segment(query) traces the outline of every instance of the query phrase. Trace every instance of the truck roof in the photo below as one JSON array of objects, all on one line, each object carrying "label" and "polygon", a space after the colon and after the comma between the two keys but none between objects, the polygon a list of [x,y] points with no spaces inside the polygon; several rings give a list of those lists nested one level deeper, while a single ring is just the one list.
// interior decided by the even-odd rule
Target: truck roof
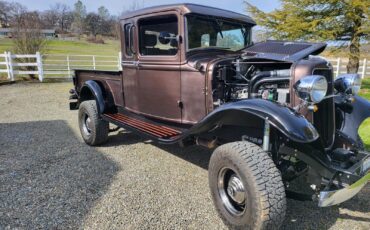
[{"label": "truck roof", "polygon": [[123,15],[121,19],[126,19],[135,17],[152,13],[174,10],[180,11],[181,13],[186,14],[193,13],[198,14],[209,15],[226,18],[230,18],[234,20],[247,22],[256,26],[256,22],[250,17],[246,15],[223,9],[207,6],[197,4],[187,3],[183,3],[181,4],[173,4],[150,7],[145,8],[134,11],[128,12]]}]

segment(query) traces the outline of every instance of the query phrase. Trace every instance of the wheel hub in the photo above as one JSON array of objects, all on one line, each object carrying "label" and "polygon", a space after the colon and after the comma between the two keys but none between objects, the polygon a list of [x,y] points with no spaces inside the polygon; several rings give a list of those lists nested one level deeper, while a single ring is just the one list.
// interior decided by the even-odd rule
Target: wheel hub
[{"label": "wheel hub", "polygon": [[238,216],[243,215],[246,209],[246,202],[247,198],[245,188],[242,182],[237,173],[233,170],[225,167],[220,170],[218,177],[218,192],[221,199],[225,208],[233,215]]},{"label": "wheel hub", "polygon": [[84,114],[84,116],[82,118],[82,129],[84,134],[88,136],[91,135],[91,132],[93,124],[91,123],[93,123],[91,118],[86,114]]},{"label": "wheel hub", "polygon": [[245,201],[245,190],[243,185],[241,181],[236,175],[232,175],[228,183],[227,190],[226,188],[227,193],[233,201],[239,204],[243,204]]},{"label": "wheel hub", "polygon": [[91,132],[92,122],[90,118],[91,117],[87,117],[86,122],[85,120],[87,130],[90,132]]}]

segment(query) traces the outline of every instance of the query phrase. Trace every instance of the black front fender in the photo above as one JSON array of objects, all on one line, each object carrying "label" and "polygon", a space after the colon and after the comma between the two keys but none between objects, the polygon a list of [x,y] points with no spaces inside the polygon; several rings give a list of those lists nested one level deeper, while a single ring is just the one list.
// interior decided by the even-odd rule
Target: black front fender
[{"label": "black front fender", "polygon": [[105,111],[105,103],[102,89],[98,83],[92,80],[87,80],[89,81],[86,81],[81,89],[80,96],[80,101],[82,100],[83,102],[84,98],[84,95],[91,93],[96,101],[98,109],[98,113],[101,114]]},{"label": "black front fender", "polygon": [[344,120],[340,129],[341,133],[342,132],[351,138],[355,141],[357,141],[358,133],[359,126],[363,123],[363,121],[369,117],[370,117],[370,102],[367,100],[361,97],[357,96],[354,97],[355,101],[352,104],[352,108],[350,111],[344,112]]},{"label": "black front fender", "polygon": [[[269,123],[283,134],[290,140],[301,143],[309,143],[318,139],[319,135],[317,131],[311,123],[307,119],[288,108],[270,101],[261,99],[249,99],[241,101],[225,104],[212,112],[203,119],[196,125],[189,130],[189,135],[193,135],[199,133],[206,132],[217,126],[221,126],[225,123],[229,123],[234,121],[234,123],[240,122],[240,118],[243,117],[247,118],[252,116],[265,120],[267,119]],[[248,120],[243,120],[242,123],[248,123]]]}]

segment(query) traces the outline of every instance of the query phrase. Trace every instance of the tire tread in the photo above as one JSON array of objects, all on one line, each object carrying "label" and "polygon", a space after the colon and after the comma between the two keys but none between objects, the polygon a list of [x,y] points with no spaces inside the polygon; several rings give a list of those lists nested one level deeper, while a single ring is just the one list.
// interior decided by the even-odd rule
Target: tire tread
[{"label": "tire tread", "polygon": [[[86,143],[93,146],[100,145],[106,142],[108,138],[109,128],[109,123],[106,121],[102,120],[98,113],[96,102],[95,100],[89,100],[87,101],[83,101],[80,106],[80,112],[81,114],[81,110],[86,110],[95,127],[95,131],[94,129],[92,133],[91,139],[86,139],[82,133],[82,135]],[[80,116],[79,114],[79,118],[80,120]],[[80,123],[80,127],[81,129],[81,125]]]},{"label": "tire tread", "polygon": [[[253,184],[258,192],[258,201],[253,201],[260,205],[256,205],[257,210],[253,213],[255,221],[252,226],[248,226],[252,229],[278,229],[281,225],[284,219],[286,210],[286,202],[285,191],[280,172],[275,165],[269,155],[258,146],[252,143],[243,141],[244,142],[234,142],[223,145],[216,149],[214,155],[218,155],[217,152],[219,152],[233,156],[235,154],[239,155],[242,160],[239,164],[244,164],[250,171]],[[234,228],[224,216],[220,215],[223,220],[229,227]],[[210,166],[212,170],[212,161],[221,159],[212,155]],[[222,211],[216,206],[218,213]]]}]

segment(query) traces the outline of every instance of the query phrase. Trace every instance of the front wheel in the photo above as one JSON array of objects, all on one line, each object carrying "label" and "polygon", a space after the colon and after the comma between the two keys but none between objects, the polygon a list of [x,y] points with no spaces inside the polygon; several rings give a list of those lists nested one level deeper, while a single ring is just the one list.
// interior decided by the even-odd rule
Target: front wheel
[{"label": "front wheel", "polygon": [[284,185],[279,171],[272,160],[267,153],[262,150],[259,146],[248,142],[233,142],[218,147],[214,152],[211,158],[209,166],[209,184],[214,204],[219,215],[227,226],[237,229],[278,229],[284,220],[286,208],[286,201]]},{"label": "front wheel", "polygon": [[85,142],[89,145],[93,146],[97,145],[102,144],[107,141],[108,137],[109,129],[109,122],[102,120],[98,113],[96,102],[95,100],[89,100],[81,103],[79,110],[79,126],[81,134]]}]

